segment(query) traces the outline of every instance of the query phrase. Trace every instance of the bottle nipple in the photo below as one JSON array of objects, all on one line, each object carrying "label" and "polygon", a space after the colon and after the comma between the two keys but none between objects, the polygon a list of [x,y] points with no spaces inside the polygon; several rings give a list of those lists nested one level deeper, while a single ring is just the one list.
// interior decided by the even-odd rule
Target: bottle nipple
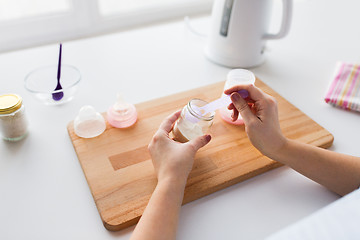
[{"label": "bottle nipple", "polygon": [[132,126],[136,121],[137,119],[137,113],[136,109],[134,105],[126,102],[123,98],[121,94],[117,94],[117,100],[114,105],[109,108],[107,112],[107,119],[110,125],[117,128],[124,128]]}]

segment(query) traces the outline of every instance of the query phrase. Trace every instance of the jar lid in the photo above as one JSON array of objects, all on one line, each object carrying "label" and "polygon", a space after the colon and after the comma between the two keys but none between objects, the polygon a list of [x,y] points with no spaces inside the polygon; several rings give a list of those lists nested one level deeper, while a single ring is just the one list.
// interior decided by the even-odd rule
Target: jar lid
[{"label": "jar lid", "polygon": [[22,104],[22,99],[19,95],[13,94],[3,94],[5,95],[0,95],[0,114],[9,114],[14,112],[20,108]]}]

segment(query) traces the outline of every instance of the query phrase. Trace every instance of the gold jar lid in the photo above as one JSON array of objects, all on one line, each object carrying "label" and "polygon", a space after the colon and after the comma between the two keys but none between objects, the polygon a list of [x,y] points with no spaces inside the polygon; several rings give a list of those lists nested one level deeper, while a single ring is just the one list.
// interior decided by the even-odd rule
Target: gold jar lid
[{"label": "gold jar lid", "polygon": [[0,114],[9,114],[14,112],[20,108],[22,104],[22,98],[19,96],[15,94],[3,94],[5,95],[0,95]]}]

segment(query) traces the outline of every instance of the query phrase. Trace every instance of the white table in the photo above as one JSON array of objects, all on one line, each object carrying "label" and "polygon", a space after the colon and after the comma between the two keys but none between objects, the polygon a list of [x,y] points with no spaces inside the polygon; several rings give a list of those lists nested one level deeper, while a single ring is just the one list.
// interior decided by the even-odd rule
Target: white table
[{"label": "white table", "polygon": [[[67,133],[66,126],[76,115],[81,106],[91,104],[99,111],[105,111],[115,100],[116,93],[121,91],[127,100],[136,103],[224,80],[229,69],[209,62],[203,55],[204,41],[188,31],[181,20],[174,22],[93,38],[63,43],[63,62],[77,66],[82,74],[81,88],[74,100],[66,105],[56,106],[45,106],[33,99],[23,86],[24,76],[35,67],[51,63],[57,64],[58,45],[53,45],[19,51],[0,55],[0,93],[15,92],[23,97],[30,123],[30,134],[25,140],[15,143],[0,141],[0,239],[128,239],[134,227],[115,233],[107,231],[103,226],[78,160]],[[337,60],[360,63],[360,33],[357,29],[359,0],[315,0],[295,1],[293,23],[289,36],[282,40],[268,42],[267,61],[263,65],[252,70],[260,79],[333,134],[336,140],[330,150],[360,156],[360,114],[333,108],[324,102],[323,97],[332,75]],[[182,207],[177,239],[260,239],[293,223],[338,199],[337,195],[286,167],[281,167],[190,203]],[[209,16],[192,19],[193,27],[205,32],[209,26]]]}]

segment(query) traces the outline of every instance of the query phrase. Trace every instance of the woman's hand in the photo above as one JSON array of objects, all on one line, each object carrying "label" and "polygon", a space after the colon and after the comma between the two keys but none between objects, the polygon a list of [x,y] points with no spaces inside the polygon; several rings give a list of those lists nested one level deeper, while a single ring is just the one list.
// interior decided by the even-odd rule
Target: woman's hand
[{"label": "woman's hand", "polygon": [[[265,93],[253,85],[238,85],[224,91],[225,94],[231,95],[232,102],[228,107],[228,109],[233,110],[232,120],[235,121],[240,113],[245,123],[246,132],[250,140],[255,147],[264,154],[271,157],[274,154],[281,149],[286,142],[286,139],[283,135],[280,128],[278,116],[277,102],[273,97]],[[248,91],[250,97],[244,99],[236,92],[243,89]]]},{"label": "woman's hand", "polygon": [[[321,184],[340,195],[344,195],[358,188],[360,183],[360,158],[330,151],[293,140],[286,139],[281,132],[278,117],[278,113],[276,100],[263,92],[258,88],[252,85],[239,85],[226,90],[224,94],[231,94],[232,103],[228,108],[234,110],[233,120],[237,119],[240,112],[245,124],[245,128],[249,138],[253,145],[263,153],[274,160],[287,165],[300,173]],[[249,98],[243,99],[236,91],[243,89],[249,91]]]},{"label": "woman's hand", "polygon": [[176,238],[176,233],[179,213],[182,202],[187,178],[192,168],[194,157],[197,151],[208,143],[211,139],[210,135],[202,136],[186,143],[179,143],[169,138],[169,134],[175,121],[179,118],[180,110],[165,119],[161,124],[158,130],[155,134],[148,147],[158,179],[157,185],[141,218],[131,238],[133,240],[142,239],[167,240]]},{"label": "woman's hand", "polygon": [[179,117],[180,111],[172,114],[165,119],[161,124],[157,132],[156,132],[148,146],[159,182],[167,180],[185,183],[193,165],[194,157],[197,151],[211,140],[211,135],[205,135],[197,138],[186,143],[180,143],[170,139],[169,134],[172,129],[174,123]]}]

